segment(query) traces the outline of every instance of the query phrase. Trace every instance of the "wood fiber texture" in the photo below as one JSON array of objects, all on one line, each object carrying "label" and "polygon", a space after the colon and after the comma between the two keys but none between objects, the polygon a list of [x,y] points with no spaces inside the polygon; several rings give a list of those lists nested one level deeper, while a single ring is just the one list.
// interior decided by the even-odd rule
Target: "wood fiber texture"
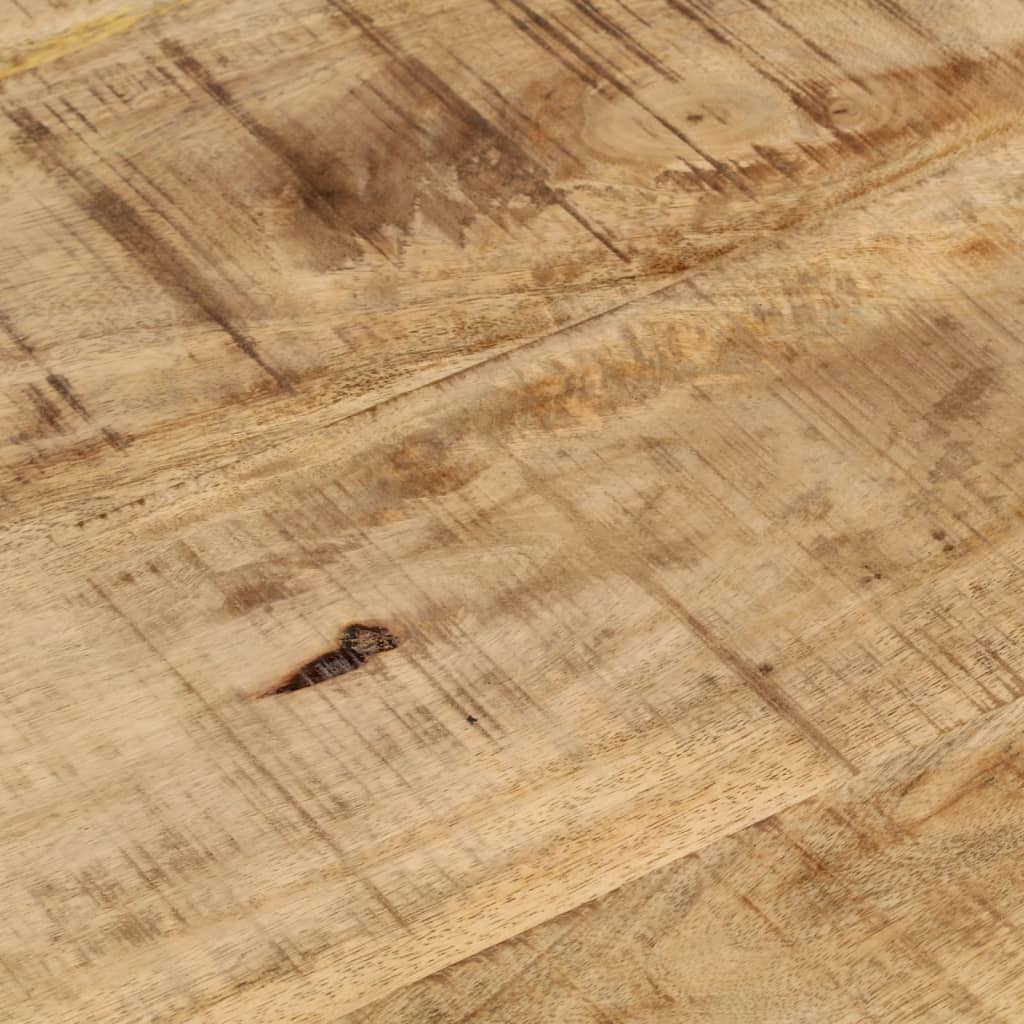
[{"label": "wood fiber texture", "polygon": [[15,1024],[778,1024],[1024,1021],[1024,804],[1024,285],[1024,5],[1000,0],[0,0],[0,898],[0,1022]]}]

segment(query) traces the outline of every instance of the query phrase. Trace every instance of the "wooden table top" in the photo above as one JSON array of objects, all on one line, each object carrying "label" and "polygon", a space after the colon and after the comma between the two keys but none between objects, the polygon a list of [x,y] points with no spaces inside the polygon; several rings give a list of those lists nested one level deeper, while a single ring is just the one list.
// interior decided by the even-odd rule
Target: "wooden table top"
[{"label": "wooden table top", "polygon": [[0,0],[0,1022],[26,1024],[1021,1024],[1024,1010],[1024,3],[997,0]]}]

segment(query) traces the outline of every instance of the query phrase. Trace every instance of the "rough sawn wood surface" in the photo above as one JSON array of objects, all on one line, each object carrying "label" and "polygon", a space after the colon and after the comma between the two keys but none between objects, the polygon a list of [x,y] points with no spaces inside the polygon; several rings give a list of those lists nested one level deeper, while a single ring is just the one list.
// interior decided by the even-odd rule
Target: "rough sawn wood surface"
[{"label": "rough sawn wood surface", "polygon": [[1024,1021],[1021,731],[1024,721],[1024,6],[1013,0],[79,0],[0,0],[0,890],[0,1021],[22,1024],[766,1024]]}]

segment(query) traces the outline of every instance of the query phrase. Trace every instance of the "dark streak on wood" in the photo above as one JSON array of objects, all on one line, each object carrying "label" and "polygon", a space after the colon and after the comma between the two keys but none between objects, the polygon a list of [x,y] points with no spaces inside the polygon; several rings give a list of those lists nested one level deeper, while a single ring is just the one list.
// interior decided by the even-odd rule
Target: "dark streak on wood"
[{"label": "dark streak on wood", "polygon": [[731,49],[741,57],[750,68],[784,95],[800,110],[818,125],[836,136],[839,140],[858,152],[864,153],[866,147],[851,133],[842,131],[833,123],[827,100],[827,87],[820,83],[811,81],[800,83],[787,81],[785,73],[770,61],[764,55],[708,12],[689,7],[680,0],[667,0],[668,4],[683,17],[697,25],[718,43]]},{"label": "dark streak on wood", "polygon": [[[294,145],[252,115],[239,103],[230,89],[213,74],[201,61],[179,44],[165,39],[160,45],[166,56],[173,60],[180,71],[202,88],[213,101],[232,117],[241,128],[288,170],[305,206],[329,229],[336,229],[341,226],[334,206],[339,197],[337,184],[328,185],[322,172],[299,147]],[[353,229],[366,243],[380,252],[378,246],[360,230]]]},{"label": "dark streak on wood", "polygon": [[284,390],[288,390],[290,385],[285,375],[268,364],[258,351],[255,341],[237,327],[210,288],[181,256],[146,225],[128,202],[107,186],[99,185],[92,190],[87,206],[91,218],[137,259],[155,281],[200,312],[228,335],[237,348],[254,362]]},{"label": "dark streak on wood", "polygon": [[[542,15],[531,9],[520,0],[507,0],[527,19],[556,43],[572,54],[595,74],[598,80],[603,79],[651,117],[671,134],[703,159],[717,172],[726,176],[732,183],[749,197],[754,198],[753,194],[742,180],[737,178],[730,168],[694,142],[692,138],[643,100],[641,96],[628,84],[612,73],[579,47],[568,34]],[[495,0],[491,0],[500,11],[511,17]]]},{"label": "dark streak on wood", "polygon": [[921,39],[929,43],[936,44],[935,36],[926,31],[917,20],[912,17],[893,0],[874,0],[875,5],[886,13],[894,20],[902,24]]},{"label": "dark streak on wood", "polygon": [[590,0],[572,0],[574,7],[601,31],[620,42],[629,52],[669,81],[679,82],[680,78],[672,69],[668,67],[654,54],[636,41],[634,37],[620,26],[609,16],[600,11]]},{"label": "dark streak on wood", "polygon": [[131,435],[127,439],[109,427],[102,427],[101,434],[105,441],[113,448],[119,451],[123,451],[128,445]]},{"label": "dark streak on wood", "polygon": [[0,312],[0,328],[9,338],[16,347],[23,353],[30,356],[34,356],[34,349],[27,340],[14,326],[9,317]]},{"label": "dark streak on wood", "polygon": [[478,209],[486,210],[493,217],[505,206],[510,195],[527,197],[531,209],[558,205],[582,228],[620,260],[629,263],[630,257],[607,233],[595,225],[578,210],[561,190],[550,186],[543,170],[526,152],[462,97],[420,60],[405,53],[379,30],[368,17],[357,12],[341,0],[330,0],[332,7],[361,32],[385,55],[394,62],[393,71],[402,75],[414,85],[409,94],[415,97],[417,92],[430,94],[459,127],[456,132],[492,145],[500,155],[496,166],[488,169],[479,159],[467,159],[456,165],[460,183]]},{"label": "dark streak on wood", "polygon": [[30,398],[40,417],[41,422],[45,423],[56,432],[63,432],[63,426],[61,422],[60,411],[35,385],[29,385],[27,390]]},{"label": "dark streak on wood", "polygon": [[841,72],[852,82],[865,92],[870,93],[870,89],[860,77],[852,74],[831,54],[806,34],[800,31],[795,25],[769,6],[764,0],[749,0],[750,3],[782,28],[790,33],[807,47],[813,53],[830,64]]},{"label": "dark streak on wood", "polygon": [[65,162],[49,145],[54,139],[52,131],[23,107],[5,112],[22,134],[22,141],[40,146],[44,166],[53,173],[63,173],[77,183],[88,195],[81,205],[90,218],[116,242],[137,260],[155,282],[221,328],[239,350],[249,358],[284,391],[292,390],[289,377],[266,362],[252,339],[236,325],[223,300],[184,257],[147,225],[131,204],[111,188],[94,179],[88,171]]},{"label": "dark streak on wood", "polygon": [[83,419],[88,421],[90,417],[87,410],[72,388],[68,379],[60,375],[51,373],[47,377],[47,382],[50,386],[61,398],[67,405]]}]

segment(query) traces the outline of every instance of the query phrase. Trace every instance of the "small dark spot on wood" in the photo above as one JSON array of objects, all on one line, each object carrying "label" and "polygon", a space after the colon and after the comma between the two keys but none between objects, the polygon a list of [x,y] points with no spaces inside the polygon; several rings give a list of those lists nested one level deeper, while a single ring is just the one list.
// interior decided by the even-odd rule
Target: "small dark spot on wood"
[{"label": "small dark spot on wood", "polygon": [[704,120],[703,115],[696,113],[692,113],[686,116],[687,121],[693,123],[698,123]]},{"label": "small dark spot on wood", "polygon": [[466,715],[466,720],[469,724],[474,725],[478,723],[478,718],[471,714]]},{"label": "small dark spot on wood", "polygon": [[950,542],[951,543],[946,543],[943,547],[943,552],[948,553],[954,551],[956,546],[954,543]]},{"label": "small dark spot on wood", "polygon": [[302,666],[299,670],[262,696],[270,696],[295,691],[333,679],[359,668],[367,659],[378,653],[394,649],[399,645],[398,639],[385,628],[353,624],[343,630],[336,648],[325,653]]},{"label": "small dark spot on wood", "polygon": [[757,666],[758,672],[764,675],[768,675],[774,671],[774,665],[769,662],[762,662]]},{"label": "small dark spot on wood", "polygon": [[941,529],[934,529],[931,534],[932,538],[938,541],[943,541],[946,537],[946,532]]}]

